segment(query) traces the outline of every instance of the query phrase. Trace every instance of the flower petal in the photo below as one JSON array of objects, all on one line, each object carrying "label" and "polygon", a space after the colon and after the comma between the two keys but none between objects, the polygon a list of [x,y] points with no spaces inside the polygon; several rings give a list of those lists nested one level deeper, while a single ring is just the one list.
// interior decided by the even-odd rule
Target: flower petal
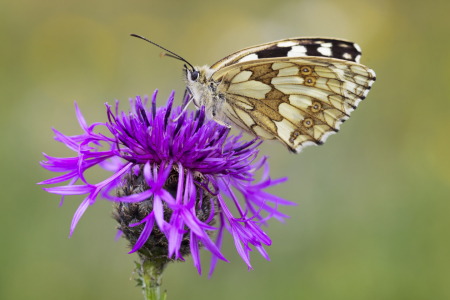
[{"label": "flower petal", "polygon": [[153,213],[152,213],[148,216],[150,216],[146,222],[143,230],[141,234],[135,244],[132,250],[132,251],[129,252],[129,254],[133,253],[139,250],[145,243],[148,239],[152,231],[154,225],[155,219],[153,216]]},{"label": "flower petal", "polygon": [[71,225],[69,238],[71,237],[76,226],[79,220],[86,210],[89,205],[89,197],[85,198],[78,208],[74,215]]},{"label": "flower petal", "polygon": [[198,241],[197,237],[193,231],[191,231],[190,234],[190,248],[193,259],[194,265],[197,269],[199,273],[200,277],[201,275],[201,266],[199,250]]},{"label": "flower petal", "polygon": [[122,230],[118,229],[115,237],[115,241],[117,242],[123,234]]},{"label": "flower petal", "polygon": [[75,106],[77,118],[81,128],[86,132],[90,131],[88,129],[88,128],[87,124],[78,106],[76,100],[75,102]]},{"label": "flower petal", "polygon": [[49,188],[44,188],[42,189],[50,193],[64,195],[79,195],[86,194],[92,192],[95,188],[95,186],[89,185],[70,185],[66,186],[62,186]]}]

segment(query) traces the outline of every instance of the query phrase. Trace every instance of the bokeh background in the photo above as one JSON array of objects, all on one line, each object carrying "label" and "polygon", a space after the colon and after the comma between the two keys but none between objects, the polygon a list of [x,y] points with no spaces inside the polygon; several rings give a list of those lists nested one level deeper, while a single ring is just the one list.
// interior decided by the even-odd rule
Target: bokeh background
[{"label": "bokeh background", "polygon": [[[265,1],[153,1],[21,0],[2,2],[0,12],[0,123],[1,127],[0,299],[142,299],[141,292],[130,279],[136,255],[128,255],[125,241],[114,242],[115,224],[110,215],[111,203],[99,200],[82,218],[72,238],[68,239],[70,221],[83,196],[66,198],[65,204],[59,209],[59,196],[46,193],[35,183],[54,176],[38,166],[44,152],[57,157],[71,155],[71,151],[52,139],[52,126],[68,135],[81,133],[74,111],[75,99],[89,123],[106,120],[104,103],[150,93],[160,88],[158,103],[163,104],[171,91],[176,90],[179,104],[183,89],[180,61],[158,58],[160,50],[142,41],[129,37],[130,33],[141,34],[180,54],[196,65],[211,64],[230,53],[248,46],[289,37],[306,36],[340,37],[357,42],[363,49],[362,63],[376,70],[377,81],[369,95],[338,134],[331,137],[323,147],[308,147],[299,155],[291,155],[279,144],[264,144],[261,152],[270,156],[272,177],[289,176],[289,181],[271,192],[298,203],[297,207],[282,210],[293,217],[284,225],[273,221],[268,229],[274,245],[267,248],[272,260],[267,262],[255,253],[252,257],[254,271],[248,272],[228,235],[223,251],[231,264],[220,262],[212,279],[198,276],[191,259],[169,266],[162,281],[170,299],[450,299],[450,138],[450,35],[450,1],[365,0]],[[106,177],[100,169],[89,174],[94,183]],[[205,275],[209,265],[209,252],[202,251]]]}]

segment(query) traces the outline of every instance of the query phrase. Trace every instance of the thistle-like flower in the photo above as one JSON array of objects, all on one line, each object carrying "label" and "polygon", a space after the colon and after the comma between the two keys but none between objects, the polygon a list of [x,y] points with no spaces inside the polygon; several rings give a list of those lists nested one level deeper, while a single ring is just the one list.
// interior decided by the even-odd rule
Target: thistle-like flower
[{"label": "thistle-like flower", "polygon": [[[214,122],[205,120],[204,108],[195,112],[184,112],[178,106],[172,114],[173,92],[165,106],[156,109],[156,91],[153,96],[150,110],[146,106],[148,97],[142,102],[140,97],[130,101],[132,111],[119,113],[118,100],[114,109],[106,103],[108,122],[88,125],[76,104],[76,115],[84,133],[76,136],[67,136],[54,129],[56,139],[77,153],[75,157],[61,158],[44,155],[47,160],[41,162],[42,167],[54,172],[64,172],[63,175],[44,181],[38,184],[54,184],[70,180],[68,185],[43,189],[48,192],[65,196],[87,194],[74,215],[70,230],[70,237],[87,207],[94,204],[98,195],[114,203],[114,217],[118,222],[119,234],[123,234],[131,244],[131,253],[138,252],[142,260],[154,261],[163,267],[168,261],[180,259],[191,253],[195,265],[201,275],[199,248],[204,247],[212,253],[210,272],[211,276],[218,259],[227,261],[221,251],[224,228],[232,234],[238,252],[250,269],[250,252],[254,246],[266,259],[270,259],[263,246],[271,246],[271,240],[261,227],[272,217],[281,221],[288,216],[278,211],[278,205],[295,205],[290,202],[265,192],[266,188],[284,182],[287,178],[272,180],[269,176],[269,170],[266,156],[255,162],[260,142],[256,139],[249,142],[242,141],[240,136],[228,136],[229,129]],[[89,183],[84,176],[84,171],[96,165],[114,173],[109,178],[96,184]],[[110,137],[94,132],[97,126],[104,126],[112,133]],[[255,183],[255,171],[263,169],[261,181]],[[229,205],[236,207],[237,216],[230,211]],[[217,234],[214,242],[211,236],[216,230]],[[236,191],[242,195],[239,201]],[[174,122],[175,116],[181,116]]]}]

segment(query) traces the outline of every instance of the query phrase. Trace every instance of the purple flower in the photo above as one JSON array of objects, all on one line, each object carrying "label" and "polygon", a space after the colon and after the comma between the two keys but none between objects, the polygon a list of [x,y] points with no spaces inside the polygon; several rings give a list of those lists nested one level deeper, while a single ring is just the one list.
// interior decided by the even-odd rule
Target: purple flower
[{"label": "purple flower", "polygon": [[[140,203],[147,203],[143,217],[129,224],[129,230],[138,225],[141,229],[130,253],[142,250],[153,233],[162,235],[167,241],[167,258],[183,259],[180,249],[187,244],[194,263],[201,275],[199,245],[203,246],[212,253],[210,276],[213,271],[218,259],[227,261],[221,252],[221,247],[224,229],[232,234],[238,252],[250,269],[250,254],[252,244],[266,259],[270,259],[263,246],[271,246],[271,240],[261,227],[272,217],[281,221],[288,216],[278,211],[278,205],[296,205],[264,191],[267,188],[283,182],[288,178],[273,180],[269,177],[269,169],[266,156],[255,162],[258,152],[257,147],[262,142],[255,140],[248,142],[242,141],[240,136],[228,136],[229,129],[214,122],[205,120],[204,107],[195,112],[183,112],[178,106],[172,114],[173,92],[166,106],[156,109],[156,90],[150,108],[145,108],[148,98],[142,102],[138,95],[134,102],[130,99],[131,111],[119,113],[118,100],[114,109],[106,103],[108,122],[88,125],[75,102],[77,118],[85,133],[74,136],[67,136],[54,129],[56,139],[78,154],[73,157],[61,158],[44,155],[47,160],[40,163],[44,168],[53,172],[63,172],[63,175],[44,181],[38,184],[54,184],[70,180],[68,185],[43,189],[48,192],[64,196],[88,194],[74,215],[70,230],[70,237],[87,207],[94,204],[99,193],[105,199],[120,204],[123,209],[130,209]],[[96,165],[114,173],[108,179],[95,184],[89,183],[84,177],[84,171]],[[126,193],[114,192],[133,180],[140,182],[139,189],[125,187]],[[112,137],[94,132],[97,126],[106,126]],[[176,177],[175,189],[171,190],[167,187],[171,175]],[[263,167],[262,179],[255,183],[255,172]],[[236,206],[237,216],[230,211],[229,205]],[[219,231],[213,242],[210,236],[213,231]],[[242,195],[242,201],[238,200],[236,191]],[[208,206],[207,214],[200,210]],[[172,120],[182,114],[176,122]],[[211,226],[217,221],[218,227]],[[203,194],[211,196],[205,198]]]}]

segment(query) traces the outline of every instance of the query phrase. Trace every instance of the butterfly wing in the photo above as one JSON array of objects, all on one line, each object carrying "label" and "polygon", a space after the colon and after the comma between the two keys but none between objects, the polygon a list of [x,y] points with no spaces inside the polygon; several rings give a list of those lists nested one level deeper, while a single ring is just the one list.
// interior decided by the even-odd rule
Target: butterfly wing
[{"label": "butterfly wing", "polygon": [[329,135],[337,132],[341,123],[348,119],[350,114],[367,95],[375,79],[374,71],[364,66],[351,61],[330,58],[316,57],[299,57],[295,58],[282,57],[276,58],[259,59],[255,61],[242,62],[220,69],[213,74],[213,79],[221,82],[219,88],[221,92],[225,94],[226,101],[223,108],[224,114],[239,127],[255,135],[265,139],[278,139],[292,151],[298,153],[306,145],[322,145]]},{"label": "butterfly wing", "polygon": [[354,62],[358,63],[361,56],[361,50],[358,44],[344,40],[328,38],[292,38],[245,48],[226,57],[211,66],[211,69],[216,70],[241,62],[249,61],[267,58],[282,57],[300,57],[307,56],[335,58]]}]

